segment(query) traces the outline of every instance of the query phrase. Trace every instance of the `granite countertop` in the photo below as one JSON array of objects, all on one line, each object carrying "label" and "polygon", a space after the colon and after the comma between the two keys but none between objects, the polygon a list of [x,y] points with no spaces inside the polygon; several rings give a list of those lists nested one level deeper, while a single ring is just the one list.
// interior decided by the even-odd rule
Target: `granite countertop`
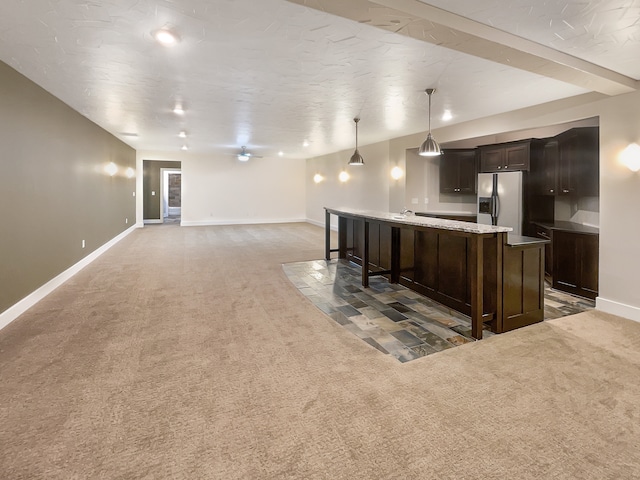
[{"label": "granite countertop", "polygon": [[507,246],[515,247],[519,246],[523,246],[539,244],[545,244],[550,243],[550,240],[540,238],[523,236],[512,234],[508,234],[507,242]]},{"label": "granite countertop", "polygon": [[567,221],[541,222],[537,221],[533,221],[532,223],[554,230],[561,230],[570,232],[590,234],[599,235],[599,228]]},{"label": "granite countertop", "polygon": [[466,212],[456,212],[450,211],[452,212],[439,211],[441,212],[415,212],[416,215],[424,215],[429,216],[434,215],[432,216],[443,215],[454,216],[467,217],[465,216],[472,217],[476,217],[477,215],[476,213]]},{"label": "granite countertop", "polygon": [[335,208],[325,207],[325,209],[331,213],[338,214],[342,213],[354,216],[393,223],[458,231],[469,233],[483,234],[496,233],[503,233],[513,231],[510,227],[493,226],[461,221],[458,221],[428,217],[411,215],[402,215],[398,213],[394,213],[346,208]]}]

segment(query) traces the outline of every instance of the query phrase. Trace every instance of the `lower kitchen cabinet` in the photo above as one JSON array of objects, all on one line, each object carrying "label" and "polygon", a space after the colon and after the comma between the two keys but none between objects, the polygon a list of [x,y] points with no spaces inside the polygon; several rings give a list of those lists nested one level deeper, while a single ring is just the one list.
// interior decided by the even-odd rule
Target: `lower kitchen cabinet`
[{"label": "lower kitchen cabinet", "polygon": [[552,235],[553,261],[553,279],[552,284],[553,288],[591,299],[595,299],[598,293],[598,275],[599,241],[598,235],[572,232],[561,230],[554,230]]},{"label": "lower kitchen cabinet", "polygon": [[545,268],[544,268],[546,276],[552,277],[553,273],[553,254],[552,233],[551,229],[543,226],[534,224],[533,229],[536,237],[550,241],[551,242],[545,245]]}]

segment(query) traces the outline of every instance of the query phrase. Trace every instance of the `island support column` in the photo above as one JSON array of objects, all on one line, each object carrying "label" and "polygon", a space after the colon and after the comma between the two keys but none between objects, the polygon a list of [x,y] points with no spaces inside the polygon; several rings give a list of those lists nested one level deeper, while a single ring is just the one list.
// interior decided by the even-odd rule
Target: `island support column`
[{"label": "island support column", "polygon": [[482,339],[483,321],[483,305],[484,283],[484,238],[480,235],[473,235],[470,242],[471,254],[470,276],[471,300],[471,314],[472,336],[477,339]]},{"label": "island support column", "polygon": [[346,218],[338,215],[338,248],[331,248],[331,213],[325,208],[325,260],[331,260],[331,252],[338,252],[338,258],[342,259],[346,258]]}]

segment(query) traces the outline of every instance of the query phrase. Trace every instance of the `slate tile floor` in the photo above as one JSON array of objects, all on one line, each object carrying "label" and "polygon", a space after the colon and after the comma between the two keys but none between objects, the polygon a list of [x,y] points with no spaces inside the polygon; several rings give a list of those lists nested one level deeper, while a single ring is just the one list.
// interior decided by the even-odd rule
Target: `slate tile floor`
[{"label": "slate tile floor", "polygon": [[[400,285],[391,284],[383,277],[370,277],[370,288],[362,288],[360,267],[344,260],[313,261],[284,264],[283,268],[290,281],[315,305],[336,322],[381,352],[392,356],[401,362],[405,362],[473,341],[469,318]],[[594,308],[594,302],[545,288],[545,319],[557,318]],[[485,338],[495,334],[486,329],[482,332]]]}]

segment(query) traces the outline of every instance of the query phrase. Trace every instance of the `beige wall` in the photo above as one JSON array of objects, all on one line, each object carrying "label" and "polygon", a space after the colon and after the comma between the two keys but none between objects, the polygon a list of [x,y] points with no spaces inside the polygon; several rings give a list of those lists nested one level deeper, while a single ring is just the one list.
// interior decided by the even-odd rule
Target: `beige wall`
[{"label": "beige wall", "polygon": [[[306,214],[309,221],[318,224],[324,225],[324,206],[333,207],[348,206],[352,208],[372,210],[386,210],[389,204],[390,189],[397,181],[392,180],[389,173],[393,165],[389,164],[388,142],[382,142],[358,148],[366,165],[358,166],[349,166],[348,161],[353,153],[353,149],[309,159],[306,168]],[[350,177],[347,182],[341,182],[338,177],[341,171],[346,171]],[[313,177],[319,173],[324,179],[319,183],[315,183]],[[399,181],[404,184],[404,178]]]},{"label": "beige wall", "polygon": [[[640,91],[612,98],[599,94],[589,94],[434,130],[433,135],[441,144],[485,136],[496,141],[505,141],[510,138],[502,133],[539,128],[554,129],[549,126],[598,117],[600,128],[600,260],[599,267],[600,295],[597,301],[598,308],[640,321],[640,290],[637,286],[636,276],[640,269],[637,241],[640,236],[640,220],[637,208],[640,203],[640,172],[634,174],[619,162],[619,153],[631,142],[640,143]],[[406,183],[393,181],[388,177],[381,186],[379,168],[368,170],[365,164],[360,183],[371,186],[370,196],[389,199],[388,205],[372,204],[371,209],[398,211],[405,203]],[[426,132],[393,139],[387,142],[388,165],[406,165],[406,150],[417,147],[424,140]],[[334,206],[336,189],[327,189],[316,194],[307,204],[314,205],[314,212],[308,212],[310,221],[318,221],[315,212],[319,206]],[[333,162],[323,161],[327,156],[307,160],[307,183],[317,168],[324,168],[328,175],[337,175],[337,169]],[[343,196],[345,207],[362,208],[362,202],[359,197]],[[382,152],[384,147],[376,144]]]},{"label": "beige wall", "polygon": [[[0,203],[3,213],[2,226],[0,230],[0,312],[4,311],[134,224],[135,218],[135,180],[124,175],[125,168],[135,168],[135,151],[5,64],[0,62],[0,144],[2,148],[0,183]],[[113,177],[105,173],[104,168],[110,161],[116,163],[120,171]],[[82,239],[87,247],[82,249]]]},{"label": "beige wall", "polygon": [[[291,222],[305,220],[305,161],[300,159],[282,158],[256,158],[240,163],[234,155],[205,155],[188,152],[161,152],[139,151],[136,158],[140,169],[144,160],[167,161],[179,161],[181,165],[182,179],[182,202],[181,225],[188,226],[226,224]],[[140,214],[142,213],[142,195],[140,195],[137,207]],[[139,180],[138,187],[143,190],[143,182]]]}]

